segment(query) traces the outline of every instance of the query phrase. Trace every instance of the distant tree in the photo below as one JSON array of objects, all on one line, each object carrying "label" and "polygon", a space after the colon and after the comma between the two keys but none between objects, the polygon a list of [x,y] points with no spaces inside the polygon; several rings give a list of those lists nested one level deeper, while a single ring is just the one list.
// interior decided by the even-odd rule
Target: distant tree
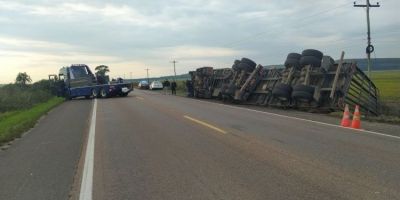
[{"label": "distant tree", "polygon": [[105,76],[107,72],[108,72],[110,71],[108,66],[104,65],[100,65],[96,67],[95,68],[97,77],[98,76]]},{"label": "distant tree", "polygon": [[18,84],[24,86],[28,83],[30,83],[32,81],[29,75],[25,72],[21,73],[22,72],[18,73],[17,77],[16,78],[16,82],[15,80],[16,84]]}]

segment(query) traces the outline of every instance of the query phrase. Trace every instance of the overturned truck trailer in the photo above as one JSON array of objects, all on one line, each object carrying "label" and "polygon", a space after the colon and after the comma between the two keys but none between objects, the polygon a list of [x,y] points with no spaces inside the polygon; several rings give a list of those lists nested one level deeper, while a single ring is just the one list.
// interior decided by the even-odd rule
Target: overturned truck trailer
[{"label": "overturned truck trailer", "polygon": [[[279,68],[267,69],[254,63],[249,62],[247,58],[235,62],[232,68],[233,73],[229,81],[225,79],[226,84],[222,86],[221,91],[223,99],[246,104],[252,104],[264,106],[273,106],[287,108],[292,108],[317,112],[327,112],[343,110],[346,103],[352,106],[359,105],[363,113],[376,115],[380,115],[379,91],[371,80],[357,67],[356,63],[351,63],[343,62],[344,52],[337,64],[330,56],[323,55],[319,50],[308,49],[303,51],[302,54],[290,53],[285,62],[285,68]],[[252,63],[251,67],[248,63]]]},{"label": "overturned truck trailer", "polygon": [[214,69],[213,72],[212,82],[211,87],[212,97],[215,98],[222,99],[222,91],[228,84],[229,86],[230,80],[231,80],[234,73],[232,69],[230,68],[224,68],[220,69]]},{"label": "overturned truck trailer", "polygon": [[194,97],[199,98],[211,98],[212,91],[211,90],[211,86],[213,74],[213,68],[211,67],[203,67],[196,69],[196,71],[189,72],[192,78],[193,87],[194,93]]},{"label": "overturned truck trailer", "polygon": [[221,92],[222,99],[225,101],[236,102],[242,102],[246,101],[248,97],[257,85],[259,81],[259,78],[263,76],[261,74],[265,71],[261,65],[258,65],[253,61],[247,58],[243,58],[240,60],[236,60],[233,65],[232,68],[233,73],[230,80],[222,87]]}]

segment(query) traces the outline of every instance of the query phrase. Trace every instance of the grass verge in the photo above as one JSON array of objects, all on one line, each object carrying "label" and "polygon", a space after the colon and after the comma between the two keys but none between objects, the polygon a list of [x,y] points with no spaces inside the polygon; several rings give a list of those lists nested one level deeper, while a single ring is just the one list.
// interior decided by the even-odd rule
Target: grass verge
[{"label": "grass verge", "polygon": [[33,127],[41,116],[45,114],[57,105],[61,104],[65,100],[62,98],[55,97],[44,103],[38,104],[31,108],[26,110],[16,111],[0,114],[0,144],[13,140],[13,139],[21,136],[21,134]]}]

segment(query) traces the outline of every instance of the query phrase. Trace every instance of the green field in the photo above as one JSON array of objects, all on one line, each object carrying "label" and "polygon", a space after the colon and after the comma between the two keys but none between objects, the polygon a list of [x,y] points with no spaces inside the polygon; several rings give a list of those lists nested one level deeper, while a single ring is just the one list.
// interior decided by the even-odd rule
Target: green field
[{"label": "green field", "polygon": [[385,71],[373,71],[372,74],[372,79],[375,84],[379,89],[380,91],[380,96],[382,101],[387,102],[400,103],[400,70],[389,70]]}]

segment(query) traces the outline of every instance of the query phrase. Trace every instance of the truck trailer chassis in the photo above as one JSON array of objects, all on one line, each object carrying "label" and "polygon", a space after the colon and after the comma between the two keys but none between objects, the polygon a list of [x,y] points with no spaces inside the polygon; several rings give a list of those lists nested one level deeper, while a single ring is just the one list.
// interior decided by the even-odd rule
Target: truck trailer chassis
[{"label": "truck trailer chassis", "polygon": [[[330,112],[343,110],[346,104],[352,106],[359,105],[362,112],[367,115],[379,115],[381,108],[379,98],[379,90],[371,80],[367,77],[363,71],[358,68],[356,62],[344,62],[344,52],[336,64],[331,57],[323,55],[320,51],[315,50],[305,50],[302,54],[290,53],[285,63],[285,68],[266,68],[261,65],[251,66],[249,59],[236,60],[231,69],[227,68],[221,69],[213,69],[214,73],[209,73],[207,76],[201,75],[202,80],[209,80],[209,84],[202,88],[202,85],[196,84],[196,79],[191,79],[198,91],[207,91],[208,96],[201,96],[201,98],[216,98],[231,102],[264,106],[269,106],[305,110],[313,112]],[[196,71],[193,71],[191,77],[196,77]]]}]

